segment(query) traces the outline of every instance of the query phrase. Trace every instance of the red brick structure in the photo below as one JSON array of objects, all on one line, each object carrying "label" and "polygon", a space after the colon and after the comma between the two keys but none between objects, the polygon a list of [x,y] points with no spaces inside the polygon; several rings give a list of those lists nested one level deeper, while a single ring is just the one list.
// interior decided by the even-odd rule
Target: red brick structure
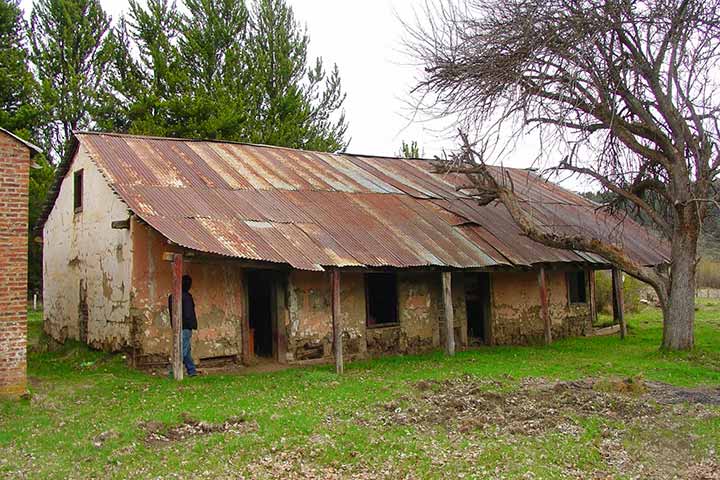
[{"label": "red brick structure", "polygon": [[0,128],[0,375],[0,397],[16,397],[26,393],[27,278],[28,200],[28,189],[30,158],[38,149],[7,131]]}]

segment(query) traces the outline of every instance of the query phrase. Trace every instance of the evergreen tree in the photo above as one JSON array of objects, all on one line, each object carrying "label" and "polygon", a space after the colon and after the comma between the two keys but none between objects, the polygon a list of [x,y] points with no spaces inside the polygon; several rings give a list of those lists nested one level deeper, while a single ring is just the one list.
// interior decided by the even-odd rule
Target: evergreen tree
[{"label": "evergreen tree", "polygon": [[0,0],[0,126],[24,138],[33,138],[41,121],[40,111],[36,97],[37,85],[26,61],[27,53],[25,32],[26,26],[18,0]]},{"label": "evergreen tree", "polygon": [[66,144],[73,130],[88,128],[91,124],[91,115],[97,105],[98,93],[104,86],[104,76],[110,52],[107,32],[110,26],[110,20],[101,7],[99,0],[36,0],[32,10],[30,36],[32,48],[32,58],[41,85],[44,105],[50,119],[44,144],[50,149],[50,154],[56,159],[64,157]]},{"label": "evergreen tree", "polygon": [[421,157],[421,153],[417,142],[412,140],[409,144],[402,140],[401,150],[398,152],[398,156],[403,158],[410,159],[417,159]]},{"label": "evergreen tree", "polygon": [[[43,124],[46,120],[39,105],[38,86],[27,63],[28,54],[26,34],[27,26],[18,2],[14,0],[0,0],[0,126],[25,139],[38,143]],[[30,169],[29,188],[29,202],[28,283],[29,291],[39,291],[41,286],[42,246],[33,241],[33,228],[41,210],[54,176],[54,168],[42,154],[35,156]]]},{"label": "evergreen tree", "polygon": [[343,150],[346,146],[344,135],[348,129],[343,113],[336,122],[331,117],[343,104],[346,95],[342,92],[337,65],[328,76],[319,57],[312,66],[308,66],[308,36],[295,19],[292,9],[286,5],[284,0],[257,0],[253,9],[251,35],[249,45],[250,58],[248,64],[251,70],[249,87],[255,115],[251,140],[255,142],[325,151]]},{"label": "evergreen tree", "polygon": [[29,235],[28,244],[28,292],[40,292],[42,285],[42,244],[34,241],[35,234],[34,228],[46,202],[47,195],[55,177],[55,169],[53,165],[49,163],[45,155],[40,154],[35,156],[32,164],[30,168],[29,189],[29,215],[28,219],[29,226],[28,231]]},{"label": "evergreen tree", "polygon": [[344,149],[347,125],[342,114],[336,122],[332,118],[341,107],[344,100],[337,67],[327,76],[319,59],[311,69],[307,65],[307,34],[301,31],[289,8],[280,0],[258,1],[250,14],[244,3],[231,0],[186,0],[187,14],[179,15],[174,4],[164,0],[149,0],[145,8],[131,1],[128,19],[119,22],[112,35],[113,53],[113,68],[108,76],[111,89],[97,118],[100,129],[155,135],[233,140],[329,151]]}]

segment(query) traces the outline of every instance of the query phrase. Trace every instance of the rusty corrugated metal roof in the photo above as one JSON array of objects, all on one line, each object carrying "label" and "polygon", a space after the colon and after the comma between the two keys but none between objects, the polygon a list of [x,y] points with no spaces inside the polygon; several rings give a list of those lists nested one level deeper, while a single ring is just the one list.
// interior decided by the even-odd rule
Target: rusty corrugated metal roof
[{"label": "rusty corrugated metal roof", "polygon": [[[429,162],[301,151],[279,147],[95,133],[79,133],[75,136],[129,208],[172,242],[194,250],[247,259],[289,264],[297,269],[320,270],[328,266],[410,267],[430,266],[464,268],[505,266],[560,262],[607,263],[602,258],[592,254],[554,249],[536,243],[523,236],[502,205],[477,206],[472,199],[455,189],[464,182],[461,176],[433,174]],[[595,212],[593,203],[523,170],[509,170],[518,191],[531,201],[531,212],[546,225],[565,231],[587,230],[622,245],[641,262],[652,265],[667,260],[657,239],[636,224]]]}]

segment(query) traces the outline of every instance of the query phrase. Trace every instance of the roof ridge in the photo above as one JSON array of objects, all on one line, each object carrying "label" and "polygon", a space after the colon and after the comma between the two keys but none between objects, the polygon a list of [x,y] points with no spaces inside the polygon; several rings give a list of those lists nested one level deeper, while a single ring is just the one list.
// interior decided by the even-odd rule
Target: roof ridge
[{"label": "roof ridge", "polygon": [[[288,147],[284,146],[246,142],[231,140],[176,137],[170,137],[111,132],[81,130],[72,132],[75,135],[87,135],[110,136],[122,138],[133,138],[149,140],[163,140],[183,142],[229,144],[265,148],[305,152],[318,154],[335,155],[358,158],[371,158],[385,160],[416,161],[431,162],[438,161],[438,159],[424,158],[409,158],[394,156],[374,154],[367,154],[347,152],[331,152]],[[521,171],[528,171],[528,168],[507,167],[500,165],[490,165],[493,167]]]}]

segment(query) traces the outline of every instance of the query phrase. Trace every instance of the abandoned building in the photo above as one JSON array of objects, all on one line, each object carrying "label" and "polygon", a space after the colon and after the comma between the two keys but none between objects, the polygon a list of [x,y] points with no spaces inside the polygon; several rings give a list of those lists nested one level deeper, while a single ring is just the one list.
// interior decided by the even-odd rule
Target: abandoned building
[{"label": "abandoned building", "polygon": [[[193,338],[193,354],[200,363],[220,361],[252,362],[256,356],[287,364],[333,358],[333,336],[331,270],[338,275],[343,354],[346,360],[389,354],[422,352],[443,346],[449,324],[459,349],[474,345],[535,343],[542,341],[546,330],[555,338],[580,335],[592,328],[594,297],[593,270],[610,266],[598,255],[549,248],[525,238],[502,205],[481,206],[457,187],[464,183],[462,176],[434,174],[429,161],[325,153],[225,142],[157,138],[114,134],[76,133],[71,154],[63,164],[43,219],[45,331],[57,340],[78,339],[98,349],[127,351],[135,366],[166,364],[172,347],[167,301],[172,277],[168,254],[182,254],[185,272],[191,274],[199,326]],[[525,170],[507,169],[517,190],[527,199],[535,216],[555,228],[587,230],[617,243],[644,265],[667,262],[664,248],[654,236],[628,219],[622,222],[596,210],[596,205]],[[444,324],[447,298],[451,300],[454,322]]]}]

